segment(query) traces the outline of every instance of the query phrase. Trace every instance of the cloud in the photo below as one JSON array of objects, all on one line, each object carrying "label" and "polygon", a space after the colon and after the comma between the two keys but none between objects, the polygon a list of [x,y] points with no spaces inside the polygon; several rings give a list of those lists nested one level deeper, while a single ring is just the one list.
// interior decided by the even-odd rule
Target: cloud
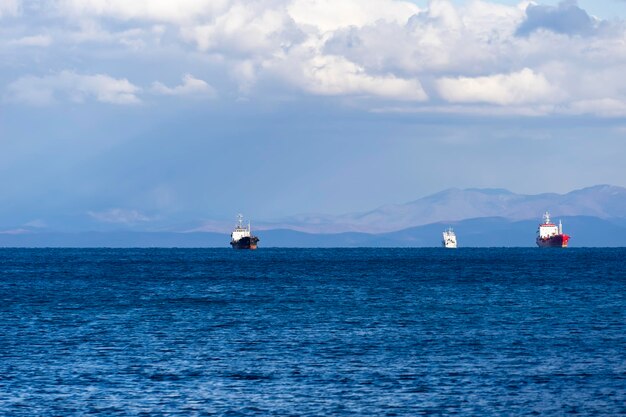
[{"label": "cloud", "polygon": [[23,77],[9,86],[5,97],[34,104],[63,99],[81,101],[89,99],[113,103],[139,102],[139,88],[124,79],[95,80],[79,73],[109,72],[101,68],[114,57],[128,64],[140,83],[155,95],[217,97],[214,87],[189,75],[176,87],[153,81],[182,72],[211,74],[211,84],[220,85],[220,99],[253,98],[257,94],[282,99],[286,91],[296,99],[302,95],[350,97],[350,101],[363,99],[374,108],[418,103],[425,108],[446,112],[446,104],[455,112],[487,104],[502,107],[501,112],[518,114],[523,106],[532,105],[543,113],[569,111],[583,103],[606,99],[618,103],[626,101],[626,85],[618,71],[599,77],[607,68],[626,68],[623,40],[626,36],[626,22],[615,18],[611,22],[598,20],[570,0],[555,6],[542,6],[526,0],[514,7],[485,0],[475,0],[458,5],[449,0],[431,0],[424,9],[404,0],[194,0],[57,0],[52,7],[26,8],[24,13],[41,13],[34,17],[47,22],[49,37],[29,33],[27,29],[13,28],[14,45],[48,46],[52,57],[55,51],[80,66],[72,76]]},{"label": "cloud", "polygon": [[183,39],[196,45],[200,51],[216,52],[235,57],[265,56],[274,54],[304,40],[304,35],[288,14],[285,7],[269,7],[263,2],[232,2],[231,6],[226,8],[223,13],[210,20],[195,24],[181,26],[180,32]]},{"label": "cloud", "polygon": [[140,91],[139,87],[135,86],[126,79],[116,79],[105,74],[83,75],[70,71],[63,71],[57,74],[40,77],[30,75],[21,77],[8,85],[8,94],[4,97],[10,101],[37,106],[48,105],[59,99],[67,99],[74,102],[83,102],[87,99],[94,99],[100,102],[114,104],[135,104],[141,102],[136,94]]},{"label": "cloud", "polygon": [[360,26],[380,20],[404,22],[407,18],[418,11],[418,7],[409,1],[387,0],[370,0],[366,2],[358,0],[344,0],[340,2],[329,0],[182,0],[175,1],[165,0],[59,0],[57,6],[58,12],[74,17],[105,17],[123,20],[135,20],[169,22],[184,25],[195,22],[216,22],[234,11],[238,14],[245,10],[256,12],[290,15],[299,24],[325,31],[353,25]]},{"label": "cloud", "polygon": [[564,108],[562,112],[567,114],[582,115],[597,115],[603,117],[626,117],[626,101],[609,98],[602,99],[598,99],[575,101]]},{"label": "cloud", "polygon": [[24,224],[24,226],[34,228],[46,228],[47,226],[46,222],[44,220],[40,219],[34,219]]},{"label": "cloud", "polygon": [[45,47],[46,47],[52,44],[52,37],[48,35],[34,35],[32,36],[27,36],[17,39],[10,41],[9,44],[19,46]]},{"label": "cloud", "polygon": [[31,230],[20,228],[16,228],[18,229],[0,230],[0,235],[18,235],[27,234],[32,232]]},{"label": "cloud", "polygon": [[554,91],[545,77],[528,68],[525,68],[521,71],[508,74],[499,74],[488,76],[469,78],[471,77],[443,78],[436,81],[439,93],[446,101],[454,103],[486,103],[502,105],[521,104],[548,101],[554,96]]},{"label": "cloud", "polygon": [[7,16],[17,16],[20,10],[20,0],[0,0],[0,18]]},{"label": "cloud", "polygon": [[143,20],[169,22],[182,22],[194,20],[201,18],[209,18],[223,11],[231,2],[227,0],[179,0],[175,1],[165,0],[58,0],[57,7],[60,12],[75,17],[105,17],[126,20]]},{"label": "cloud", "polygon": [[419,8],[415,4],[406,1],[378,0],[363,1],[359,0],[344,0],[340,1],[330,0],[294,0],[288,7],[289,15],[300,25],[306,26],[321,32],[329,32],[348,27],[360,27],[373,24],[378,21],[393,22],[404,25],[409,17],[419,12]]},{"label": "cloud", "polygon": [[[377,0],[364,7],[358,7],[356,2],[346,1],[336,10],[326,1],[297,0],[288,7],[282,7],[279,1],[275,7],[263,9],[264,2],[255,2],[251,5],[234,2],[222,16],[217,17],[210,23],[181,28],[181,36],[186,40],[195,43],[200,51],[220,54],[233,61],[229,71],[238,82],[240,91],[250,93],[254,83],[263,78],[283,79],[300,90],[316,95],[374,97],[390,100],[425,100],[427,96],[419,81],[413,77],[399,77],[391,71],[376,74],[342,56],[323,53],[324,29],[343,25],[336,22],[331,24],[320,15],[325,13],[336,20],[340,14],[357,19],[343,22],[372,22],[386,18],[391,21],[405,21],[410,14],[420,9],[408,3],[385,0]],[[357,18],[344,10],[358,9]]]},{"label": "cloud", "polygon": [[90,210],[87,214],[94,219],[100,222],[106,223],[131,224],[149,222],[153,220],[152,218],[147,216],[136,210],[130,210],[117,208],[113,208],[108,210],[96,212]]},{"label": "cloud", "polygon": [[369,74],[361,67],[342,57],[336,56],[317,56],[303,66],[303,79],[298,82],[305,90],[315,94],[324,95],[358,95],[373,96],[386,99],[409,101],[426,101],[428,97],[419,81],[415,79],[404,79],[391,75],[374,76]]},{"label": "cloud", "polygon": [[591,34],[595,27],[595,22],[593,18],[588,15],[586,11],[577,6],[576,0],[567,0],[562,2],[557,6],[548,6],[532,4],[528,5],[526,12],[526,18],[519,27],[516,33],[520,36],[525,36],[537,30],[542,29],[549,30],[558,33],[573,35],[584,35]]},{"label": "cloud", "polygon": [[129,50],[134,52],[143,48],[151,42],[157,45],[162,35],[162,27],[157,25],[145,28],[133,27],[122,30],[107,28],[97,21],[88,19],[75,22],[70,29],[65,31],[64,35],[62,40],[73,45],[89,44],[114,45],[117,47],[122,46]]},{"label": "cloud", "polygon": [[186,74],[183,78],[183,83],[175,87],[168,87],[158,81],[152,84],[152,91],[157,94],[175,96],[191,96],[213,98],[217,97],[217,92],[213,87],[203,80],[194,78],[191,74]]},{"label": "cloud", "polygon": [[372,24],[359,27],[352,27],[335,31],[325,43],[324,52],[343,56],[364,67],[367,71],[384,72],[391,72],[420,78],[435,73],[463,72],[467,73],[494,72],[494,66],[507,64],[505,54],[509,51],[511,38],[517,25],[523,18],[523,11],[516,8],[477,1],[470,2],[468,6],[461,9],[444,0],[431,1],[430,7],[408,17],[404,23],[378,21]]}]

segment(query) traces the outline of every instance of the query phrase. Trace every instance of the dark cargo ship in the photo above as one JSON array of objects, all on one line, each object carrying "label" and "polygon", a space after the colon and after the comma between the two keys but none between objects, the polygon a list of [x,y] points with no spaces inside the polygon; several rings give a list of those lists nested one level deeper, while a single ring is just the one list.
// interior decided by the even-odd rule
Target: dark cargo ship
[{"label": "dark cargo ship", "polygon": [[255,236],[251,235],[250,227],[250,223],[244,227],[243,222],[243,215],[239,213],[238,218],[238,222],[235,228],[231,234],[231,240],[230,245],[235,249],[250,249],[252,250],[257,249],[257,245],[259,238]]}]

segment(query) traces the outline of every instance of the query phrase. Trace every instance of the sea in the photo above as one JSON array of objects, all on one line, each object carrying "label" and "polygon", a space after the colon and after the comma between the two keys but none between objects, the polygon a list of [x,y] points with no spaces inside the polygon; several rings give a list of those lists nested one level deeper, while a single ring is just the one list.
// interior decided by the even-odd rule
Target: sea
[{"label": "sea", "polygon": [[626,416],[626,249],[459,248],[379,249],[283,249],[262,247],[255,251],[225,249],[0,249],[0,416],[449,416]]}]

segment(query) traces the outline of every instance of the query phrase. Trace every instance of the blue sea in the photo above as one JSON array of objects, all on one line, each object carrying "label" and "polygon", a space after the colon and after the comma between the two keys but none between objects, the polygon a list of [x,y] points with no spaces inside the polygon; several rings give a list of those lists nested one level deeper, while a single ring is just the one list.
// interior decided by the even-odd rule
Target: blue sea
[{"label": "blue sea", "polygon": [[254,252],[227,249],[0,249],[0,416],[413,416],[426,415],[503,416],[626,415],[626,249],[260,249]]}]

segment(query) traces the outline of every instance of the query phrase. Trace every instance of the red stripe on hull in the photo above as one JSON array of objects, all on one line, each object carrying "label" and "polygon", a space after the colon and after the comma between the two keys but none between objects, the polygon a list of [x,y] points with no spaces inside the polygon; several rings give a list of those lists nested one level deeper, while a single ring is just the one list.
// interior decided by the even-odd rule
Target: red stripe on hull
[{"label": "red stripe on hull", "polygon": [[536,242],[539,247],[558,247],[567,248],[570,237],[571,236],[564,234],[560,235],[557,235],[546,238],[536,238]]}]

